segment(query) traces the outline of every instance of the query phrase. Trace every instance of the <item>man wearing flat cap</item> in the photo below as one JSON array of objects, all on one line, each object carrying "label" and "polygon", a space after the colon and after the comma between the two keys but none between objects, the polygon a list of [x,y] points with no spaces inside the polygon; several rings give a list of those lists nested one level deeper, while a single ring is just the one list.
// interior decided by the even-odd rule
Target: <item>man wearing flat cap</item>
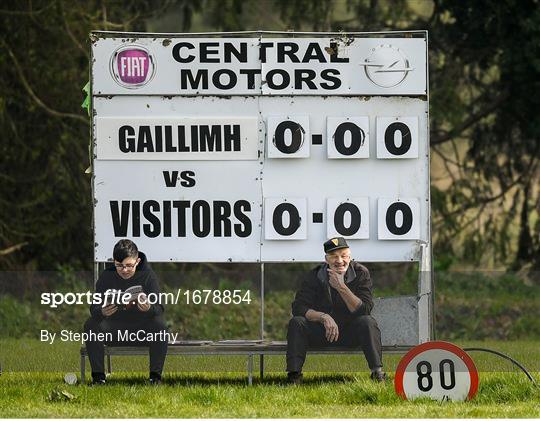
[{"label": "man wearing flat cap", "polygon": [[325,262],[311,270],[304,279],[292,305],[293,318],[289,322],[287,336],[287,369],[289,382],[296,384],[302,383],[302,369],[308,347],[340,346],[351,347],[357,346],[361,347],[371,370],[371,379],[377,381],[386,381],[386,376],[382,369],[382,355],[381,334],[376,321],[370,314],[373,306],[372,293],[372,283],[368,269],[359,263],[352,261],[349,246],[343,237],[336,237],[324,242]]}]

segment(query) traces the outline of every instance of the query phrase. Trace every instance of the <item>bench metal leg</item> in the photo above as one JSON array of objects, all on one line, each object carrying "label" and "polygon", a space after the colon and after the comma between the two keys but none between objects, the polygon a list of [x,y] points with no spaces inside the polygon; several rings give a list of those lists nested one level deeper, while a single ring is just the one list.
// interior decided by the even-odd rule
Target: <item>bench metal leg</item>
[{"label": "bench metal leg", "polygon": [[112,372],[112,366],[111,355],[109,354],[107,354],[107,369],[109,374],[113,373]]},{"label": "bench metal leg", "polygon": [[253,354],[249,354],[248,357],[247,365],[248,373],[248,383],[251,387],[253,380]]},{"label": "bench metal leg", "polygon": [[85,359],[85,355],[83,355],[81,354],[80,366],[81,378],[81,383],[84,384],[85,382],[85,363],[86,363]]},{"label": "bench metal leg", "polygon": [[260,357],[259,365],[260,373],[260,379],[262,380],[264,376],[264,354],[261,354]]}]

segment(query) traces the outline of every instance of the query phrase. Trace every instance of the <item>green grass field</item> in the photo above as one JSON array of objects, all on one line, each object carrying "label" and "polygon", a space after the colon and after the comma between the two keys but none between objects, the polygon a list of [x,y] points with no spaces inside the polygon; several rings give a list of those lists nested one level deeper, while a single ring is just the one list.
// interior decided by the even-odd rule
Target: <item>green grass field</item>
[{"label": "green grass field", "polygon": [[[8,339],[0,342],[0,360],[4,371],[0,378],[0,417],[197,417],[220,418],[230,417],[353,418],[378,417],[534,417],[540,417],[540,388],[533,385],[522,372],[516,370],[510,363],[489,354],[471,353],[480,373],[480,388],[474,400],[462,403],[419,400],[412,402],[404,401],[395,395],[393,385],[393,371],[400,357],[396,355],[385,356],[385,364],[392,380],[386,384],[377,384],[370,382],[363,358],[351,356],[309,356],[306,366],[305,383],[301,386],[285,385],[284,357],[267,358],[267,376],[262,381],[255,377],[253,386],[248,386],[245,371],[245,358],[191,357],[172,357],[168,359],[164,384],[157,387],[146,385],[146,357],[114,358],[114,372],[105,387],[93,387],[81,385],[68,386],[63,381],[63,374],[69,371],[78,373],[78,344],[45,345],[35,341]],[[514,357],[532,371],[538,382],[540,378],[540,349],[538,342],[457,342],[462,346],[481,346],[498,350]]]}]

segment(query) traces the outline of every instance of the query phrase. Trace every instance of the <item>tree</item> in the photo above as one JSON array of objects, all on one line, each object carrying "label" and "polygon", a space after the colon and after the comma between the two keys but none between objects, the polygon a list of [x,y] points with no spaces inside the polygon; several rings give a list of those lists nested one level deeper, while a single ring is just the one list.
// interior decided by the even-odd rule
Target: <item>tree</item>
[{"label": "tree", "polygon": [[91,177],[84,170],[89,167],[89,119],[80,107],[83,97],[81,89],[87,82],[90,50],[88,34],[92,29],[129,31],[146,29],[146,21],[165,12],[172,5],[184,5],[186,10],[198,2],[163,2],[157,8],[152,1],[129,2],[98,1],[80,2],[54,1],[4,1],[0,10],[0,72],[0,130],[2,139],[0,153],[0,265],[4,268],[18,267],[52,269],[64,262],[76,267],[90,268],[92,260],[92,209],[90,185]]},{"label": "tree", "polygon": [[[442,0],[435,2],[434,17],[431,22],[433,44],[438,62],[432,67],[433,111],[431,145],[436,154],[446,155],[442,159],[453,168],[449,171],[460,176],[448,188],[437,192],[439,200],[435,203],[438,214],[437,223],[442,229],[444,241],[449,241],[461,233],[464,242],[463,255],[479,260],[484,253],[490,253],[496,262],[514,261],[514,269],[529,261],[540,267],[539,225],[531,226],[531,221],[538,218],[540,207],[539,186],[540,124],[534,115],[540,107],[540,97],[530,94],[540,89],[540,9],[537,2],[508,0],[497,2],[480,0],[465,3]],[[450,143],[454,152],[440,147]],[[464,147],[463,153],[459,153],[459,141]]]},{"label": "tree", "polygon": [[535,117],[540,105],[540,98],[534,94],[540,86],[540,8],[537,1],[506,0],[495,2],[484,0],[461,2],[442,0],[430,2],[359,0],[347,0],[344,11],[342,2],[327,2],[327,7],[315,7],[322,2],[303,0],[279,0],[283,18],[295,27],[312,23],[310,30],[319,30],[323,21],[325,30],[352,32],[356,31],[425,29],[429,30],[431,150],[435,166],[442,166],[441,180],[434,179],[432,186],[433,229],[437,251],[457,255],[460,261],[491,263],[494,267],[510,263],[515,269],[527,264],[540,269],[540,177],[538,159],[540,155],[540,121]]},{"label": "tree", "polygon": [[83,173],[90,164],[88,154],[89,131],[88,118],[80,108],[83,96],[80,90],[88,79],[89,30],[147,31],[232,31],[257,29],[323,31],[358,31],[428,29],[430,42],[431,147],[434,167],[432,191],[433,223],[436,253],[446,252],[461,261],[514,264],[514,269],[528,264],[540,269],[539,121],[535,114],[539,108],[540,36],[540,9],[536,0],[472,0],[465,2],[438,0],[420,2],[403,0],[390,1],[366,0],[327,1],[321,0],[224,0],[105,1],[69,2],[62,0],[20,2],[4,1],[0,11],[0,72],[0,134],[0,267],[54,268],[59,261],[88,269],[92,260],[92,246],[90,176]]}]

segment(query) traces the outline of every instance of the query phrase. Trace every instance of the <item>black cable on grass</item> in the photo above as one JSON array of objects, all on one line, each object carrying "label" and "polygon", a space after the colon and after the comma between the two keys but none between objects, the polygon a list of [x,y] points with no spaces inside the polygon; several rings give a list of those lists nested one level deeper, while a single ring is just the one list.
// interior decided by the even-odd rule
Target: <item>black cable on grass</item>
[{"label": "black cable on grass", "polygon": [[470,351],[479,351],[491,353],[499,356],[510,361],[524,372],[531,382],[536,386],[538,386],[538,385],[534,379],[525,368],[525,367],[520,364],[520,363],[509,356],[504,354],[500,352],[489,349],[483,348],[463,348],[463,350],[467,352]]}]

